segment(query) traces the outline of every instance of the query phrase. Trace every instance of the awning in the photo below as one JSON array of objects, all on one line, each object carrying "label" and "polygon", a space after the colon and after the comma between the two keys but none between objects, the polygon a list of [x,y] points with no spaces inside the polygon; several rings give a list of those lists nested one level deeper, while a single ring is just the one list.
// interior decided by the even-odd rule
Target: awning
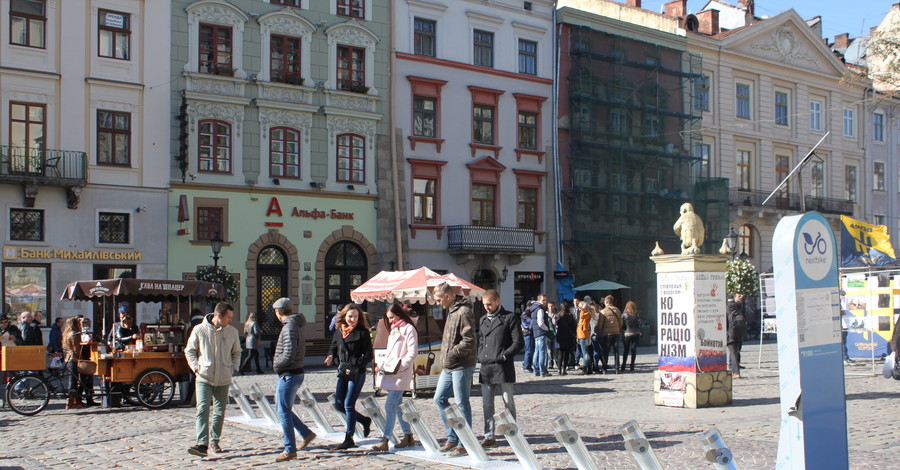
[{"label": "awning", "polygon": [[472,298],[480,298],[485,291],[481,288],[452,274],[442,275],[435,272],[424,266],[416,270],[402,271],[381,271],[351,292],[351,298],[354,302],[373,301],[389,302],[395,300],[413,303],[434,303],[433,288],[443,282],[448,282],[457,293]]},{"label": "awning", "polygon": [[77,300],[82,301],[115,296],[117,301],[140,302],[158,302],[196,296],[217,299],[225,298],[226,293],[223,284],[201,281],[171,280],[155,279],[135,279],[123,278],[116,279],[76,281],[66,286],[60,300]]},{"label": "awning", "polygon": [[602,280],[598,280],[581,286],[575,287],[575,291],[603,291],[623,289],[629,289],[630,287],[626,286],[610,281]]}]

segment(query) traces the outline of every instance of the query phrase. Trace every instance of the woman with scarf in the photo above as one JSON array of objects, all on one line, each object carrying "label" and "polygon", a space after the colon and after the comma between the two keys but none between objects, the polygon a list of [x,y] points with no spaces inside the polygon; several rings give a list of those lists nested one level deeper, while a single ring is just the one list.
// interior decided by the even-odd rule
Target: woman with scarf
[{"label": "woman with scarf", "polygon": [[332,450],[342,450],[356,447],[353,436],[357,421],[363,424],[365,437],[369,436],[372,420],[356,411],[355,406],[361,391],[365,383],[366,367],[374,358],[373,348],[366,318],[359,305],[351,303],[346,305],[337,316],[335,330],[329,353],[324,362],[329,367],[337,358],[338,370],[338,378],[333,406],[337,411],[346,413],[345,440]]},{"label": "woman with scarf", "polygon": [[381,443],[373,446],[373,450],[380,451],[387,451],[389,446],[389,438],[393,430],[395,419],[399,419],[404,437],[394,448],[405,448],[414,445],[414,438],[409,423],[404,420],[399,409],[404,391],[413,390],[413,368],[418,348],[417,331],[407,310],[400,304],[395,302],[386,313],[385,317],[389,323],[389,335],[387,345],[387,354],[380,364],[376,365],[375,372],[381,378],[380,389],[388,391],[385,406],[385,427]]}]

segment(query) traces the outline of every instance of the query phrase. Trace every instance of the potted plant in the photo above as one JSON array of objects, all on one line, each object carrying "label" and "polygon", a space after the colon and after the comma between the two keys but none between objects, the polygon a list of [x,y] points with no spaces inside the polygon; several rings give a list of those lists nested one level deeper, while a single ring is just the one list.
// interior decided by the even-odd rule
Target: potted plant
[{"label": "potted plant", "polygon": [[215,70],[215,74],[221,76],[229,76],[233,77],[234,75],[234,70],[231,66],[223,65],[221,66],[217,66]]},{"label": "potted plant", "polygon": [[303,78],[298,75],[289,75],[285,77],[283,81],[288,84],[293,85],[299,85],[297,86],[303,85],[304,81],[304,78]]},{"label": "potted plant", "polygon": [[365,94],[369,91],[369,87],[364,85],[356,84],[354,84],[350,86],[350,91],[352,92]]}]

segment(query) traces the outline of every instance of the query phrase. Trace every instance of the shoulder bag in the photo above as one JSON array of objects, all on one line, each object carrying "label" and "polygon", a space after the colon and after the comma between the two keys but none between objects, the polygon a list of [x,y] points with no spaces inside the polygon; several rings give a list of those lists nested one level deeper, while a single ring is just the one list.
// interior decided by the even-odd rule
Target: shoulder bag
[{"label": "shoulder bag", "polygon": [[[79,359],[77,361],[76,368],[79,374],[86,375],[92,375],[96,372],[97,364],[89,360]],[[83,348],[80,345],[79,349],[78,358],[82,357],[81,353]]]},{"label": "shoulder bag", "polygon": [[380,369],[384,375],[392,375],[398,373],[401,362],[400,358],[394,357],[387,357],[384,361]]}]

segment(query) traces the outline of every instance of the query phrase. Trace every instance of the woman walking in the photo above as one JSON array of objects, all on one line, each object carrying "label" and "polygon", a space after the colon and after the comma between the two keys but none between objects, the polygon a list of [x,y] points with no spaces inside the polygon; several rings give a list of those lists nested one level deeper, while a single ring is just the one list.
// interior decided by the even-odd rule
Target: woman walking
[{"label": "woman walking", "polygon": [[79,373],[77,369],[77,363],[80,356],[81,348],[81,323],[79,318],[75,317],[70,317],[66,319],[65,330],[63,334],[63,345],[65,352],[65,359],[66,367],[69,373],[68,399],[66,405],[66,409],[75,409],[82,408],[84,404],[81,398],[82,390],[79,379]]},{"label": "woman walking", "polygon": [[388,391],[385,406],[385,426],[381,443],[373,446],[373,450],[380,451],[388,451],[389,438],[393,430],[395,419],[399,419],[401,430],[405,436],[394,448],[405,448],[414,445],[414,439],[409,423],[404,420],[399,409],[404,391],[413,390],[413,367],[418,348],[417,332],[409,315],[400,304],[395,302],[387,312],[385,317],[389,323],[389,334],[387,346],[387,353],[381,364],[376,366],[375,373],[381,377],[380,389]]},{"label": "woman walking", "polygon": [[353,436],[357,420],[363,424],[365,438],[369,435],[372,420],[356,411],[355,404],[365,383],[366,367],[374,358],[373,348],[366,319],[359,305],[351,303],[346,305],[337,316],[335,330],[329,353],[324,362],[329,366],[337,359],[338,367],[338,378],[333,406],[337,411],[346,413],[346,428],[344,441],[332,450],[348,449],[356,446]]},{"label": "woman walking", "polygon": [[567,375],[567,370],[569,366],[572,353],[576,346],[576,326],[577,322],[574,317],[570,312],[569,308],[562,308],[559,313],[556,320],[556,342],[558,358],[557,357],[558,371],[559,375]]},{"label": "woman walking", "polygon": [[624,347],[622,361],[620,367],[620,371],[625,371],[627,357],[630,351],[631,356],[630,371],[634,371],[634,366],[636,357],[637,345],[641,336],[640,325],[640,321],[636,309],[636,304],[632,301],[628,301],[622,316],[625,329],[623,339]]},{"label": "woman walking", "polygon": [[579,315],[576,333],[576,337],[581,354],[582,360],[582,374],[587,375],[592,373],[593,356],[590,349],[591,343],[591,327],[592,313],[588,301],[577,301]]},{"label": "woman walking", "polygon": [[255,363],[257,374],[263,374],[259,361],[259,351],[258,353],[259,338],[261,334],[261,330],[257,322],[257,316],[255,312],[250,312],[244,325],[245,339],[245,347],[247,351],[247,355],[240,367],[240,372],[242,375],[250,369],[252,359]]}]

